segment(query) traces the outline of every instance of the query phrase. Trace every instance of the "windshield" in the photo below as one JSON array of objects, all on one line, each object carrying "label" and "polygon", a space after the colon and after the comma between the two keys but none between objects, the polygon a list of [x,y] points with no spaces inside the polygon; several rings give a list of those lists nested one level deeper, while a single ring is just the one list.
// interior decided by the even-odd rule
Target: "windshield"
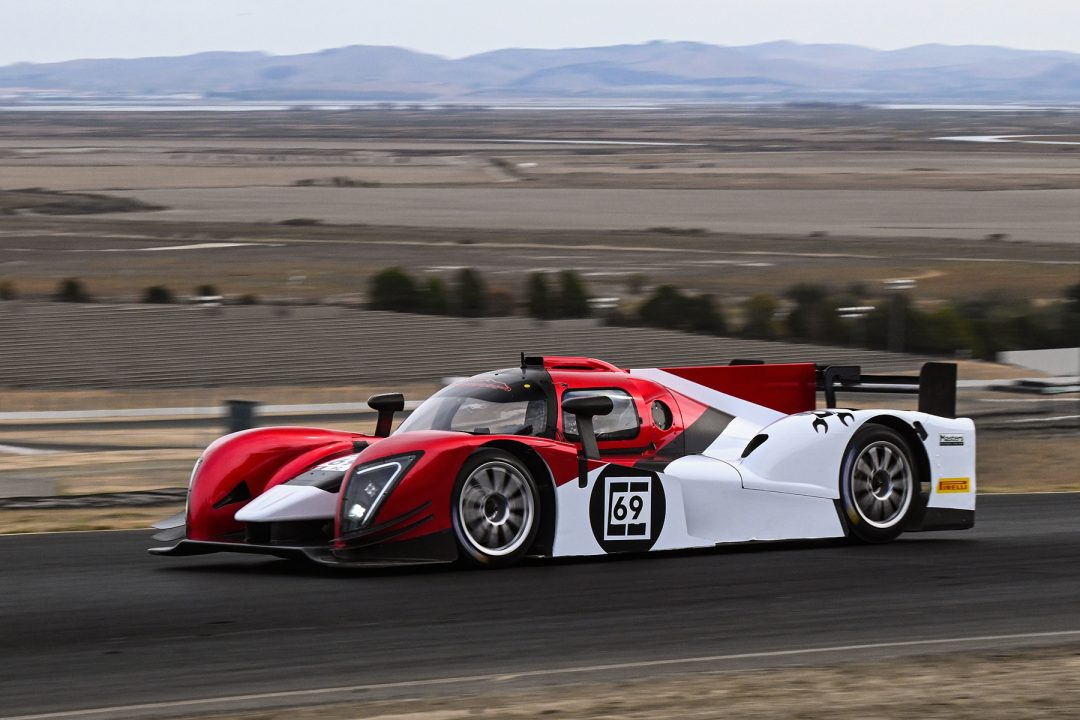
[{"label": "windshield", "polygon": [[548,398],[539,381],[529,377],[522,377],[521,370],[509,370],[478,376],[455,383],[441,390],[419,406],[398,428],[397,433],[424,430],[445,430],[481,434],[544,435],[548,425]]}]

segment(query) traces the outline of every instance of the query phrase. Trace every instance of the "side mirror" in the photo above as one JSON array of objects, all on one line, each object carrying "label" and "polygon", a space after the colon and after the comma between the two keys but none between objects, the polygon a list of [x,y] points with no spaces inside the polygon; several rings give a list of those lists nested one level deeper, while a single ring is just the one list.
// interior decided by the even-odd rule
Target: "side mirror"
[{"label": "side mirror", "polygon": [[600,455],[593,423],[593,417],[600,415],[607,415],[613,411],[613,403],[610,397],[598,395],[571,398],[563,401],[562,406],[563,412],[576,416],[578,431],[582,445],[582,451],[579,455],[579,487],[586,488],[588,470],[587,459],[600,460]]},{"label": "side mirror", "polygon": [[403,394],[399,393],[377,394],[369,398],[367,403],[370,408],[378,412],[378,418],[375,433],[375,437],[389,437],[395,413],[403,411],[405,402]]}]

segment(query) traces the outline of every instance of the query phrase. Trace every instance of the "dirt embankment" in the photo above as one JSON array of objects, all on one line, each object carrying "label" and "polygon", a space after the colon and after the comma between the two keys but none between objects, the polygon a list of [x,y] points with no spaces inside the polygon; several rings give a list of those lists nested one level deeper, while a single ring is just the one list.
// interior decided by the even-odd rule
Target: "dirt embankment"
[{"label": "dirt embankment", "polygon": [[516,690],[511,683],[490,682],[456,687],[456,692],[400,700],[370,701],[261,712],[199,715],[204,720],[342,720],[350,719],[409,720],[450,720],[484,718],[573,718],[577,720],[751,718],[758,720],[834,720],[853,717],[922,720],[935,718],[958,720],[1075,719],[1080,703],[1080,647],[1069,647],[1044,651],[984,652],[973,655],[947,655],[805,667],[719,672],[706,672],[610,683],[586,683]]},{"label": "dirt embankment", "polygon": [[11,215],[25,213],[44,215],[78,215],[125,212],[143,212],[165,210],[165,206],[148,203],[132,198],[119,197],[96,193],[59,192],[40,188],[25,188],[16,190],[0,190],[0,215]]}]

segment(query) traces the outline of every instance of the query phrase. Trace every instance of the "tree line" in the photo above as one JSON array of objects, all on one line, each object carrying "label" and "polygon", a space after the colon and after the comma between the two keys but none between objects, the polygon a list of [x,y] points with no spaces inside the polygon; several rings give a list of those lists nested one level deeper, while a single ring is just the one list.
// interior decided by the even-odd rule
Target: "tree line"
[{"label": "tree line", "polygon": [[[643,326],[705,334],[861,347],[941,355],[965,355],[992,360],[1000,351],[1070,346],[1080,343],[1080,282],[1066,289],[1057,302],[1036,304],[1026,299],[994,295],[958,300],[917,303],[906,293],[874,293],[858,283],[843,289],[800,282],[779,295],[757,294],[735,303],[706,294],[690,293],[667,283],[652,288],[641,302],[604,311],[603,320],[610,325]],[[542,320],[588,317],[595,314],[586,282],[574,271],[530,273],[518,294],[505,288],[492,288],[478,270],[460,267],[448,281],[440,277],[417,278],[398,266],[379,271],[369,279],[367,307],[374,310],[468,317],[522,314]],[[52,299],[65,302],[89,302],[93,299],[81,279],[67,278],[59,282]],[[142,303],[173,303],[177,299],[167,287],[158,285],[143,289]],[[630,294],[645,294],[645,279],[636,275],[627,280]],[[0,301],[19,297],[11,281],[0,281]],[[194,289],[197,296],[218,296],[217,287],[204,285]],[[240,297],[241,305],[259,302],[253,295]]]},{"label": "tree line", "polygon": [[[458,269],[449,283],[438,277],[430,277],[425,280],[418,280],[401,268],[395,267],[382,270],[371,277],[368,308],[376,310],[470,317],[518,314],[519,298],[507,289],[491,289],[479,272],[471,268]],[[562,271],[552,279],[545,273],[533,273],[528,276],[524,290],[524,309],[527,315],[541,319],[589,317],[591,310],[585,284],[575,271]]]}]

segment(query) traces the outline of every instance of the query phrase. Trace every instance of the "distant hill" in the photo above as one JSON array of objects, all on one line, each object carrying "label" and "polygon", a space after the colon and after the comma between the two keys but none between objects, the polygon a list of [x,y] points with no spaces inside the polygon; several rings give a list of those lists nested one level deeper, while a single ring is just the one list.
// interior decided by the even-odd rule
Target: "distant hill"
[{"label": "distant hill", "polygon": [[667,42],[556,50],[505,49],[454,60],[395,47],[353,46],[287,57],[248,52],[216,52],[177,57],[72,61],[46,64],[21,63],[0,68],[0,95],[74,97],[122,98],[185,94],[225,100],[364,100],[485,102],[498,100],[823,101],[827,102],[1028,103],[1080,103],[1080,54],[980,46],[923,45],[894,51],[879,51],[851,45],[802,44],[786,41],[735,47],[686,42]]}]

